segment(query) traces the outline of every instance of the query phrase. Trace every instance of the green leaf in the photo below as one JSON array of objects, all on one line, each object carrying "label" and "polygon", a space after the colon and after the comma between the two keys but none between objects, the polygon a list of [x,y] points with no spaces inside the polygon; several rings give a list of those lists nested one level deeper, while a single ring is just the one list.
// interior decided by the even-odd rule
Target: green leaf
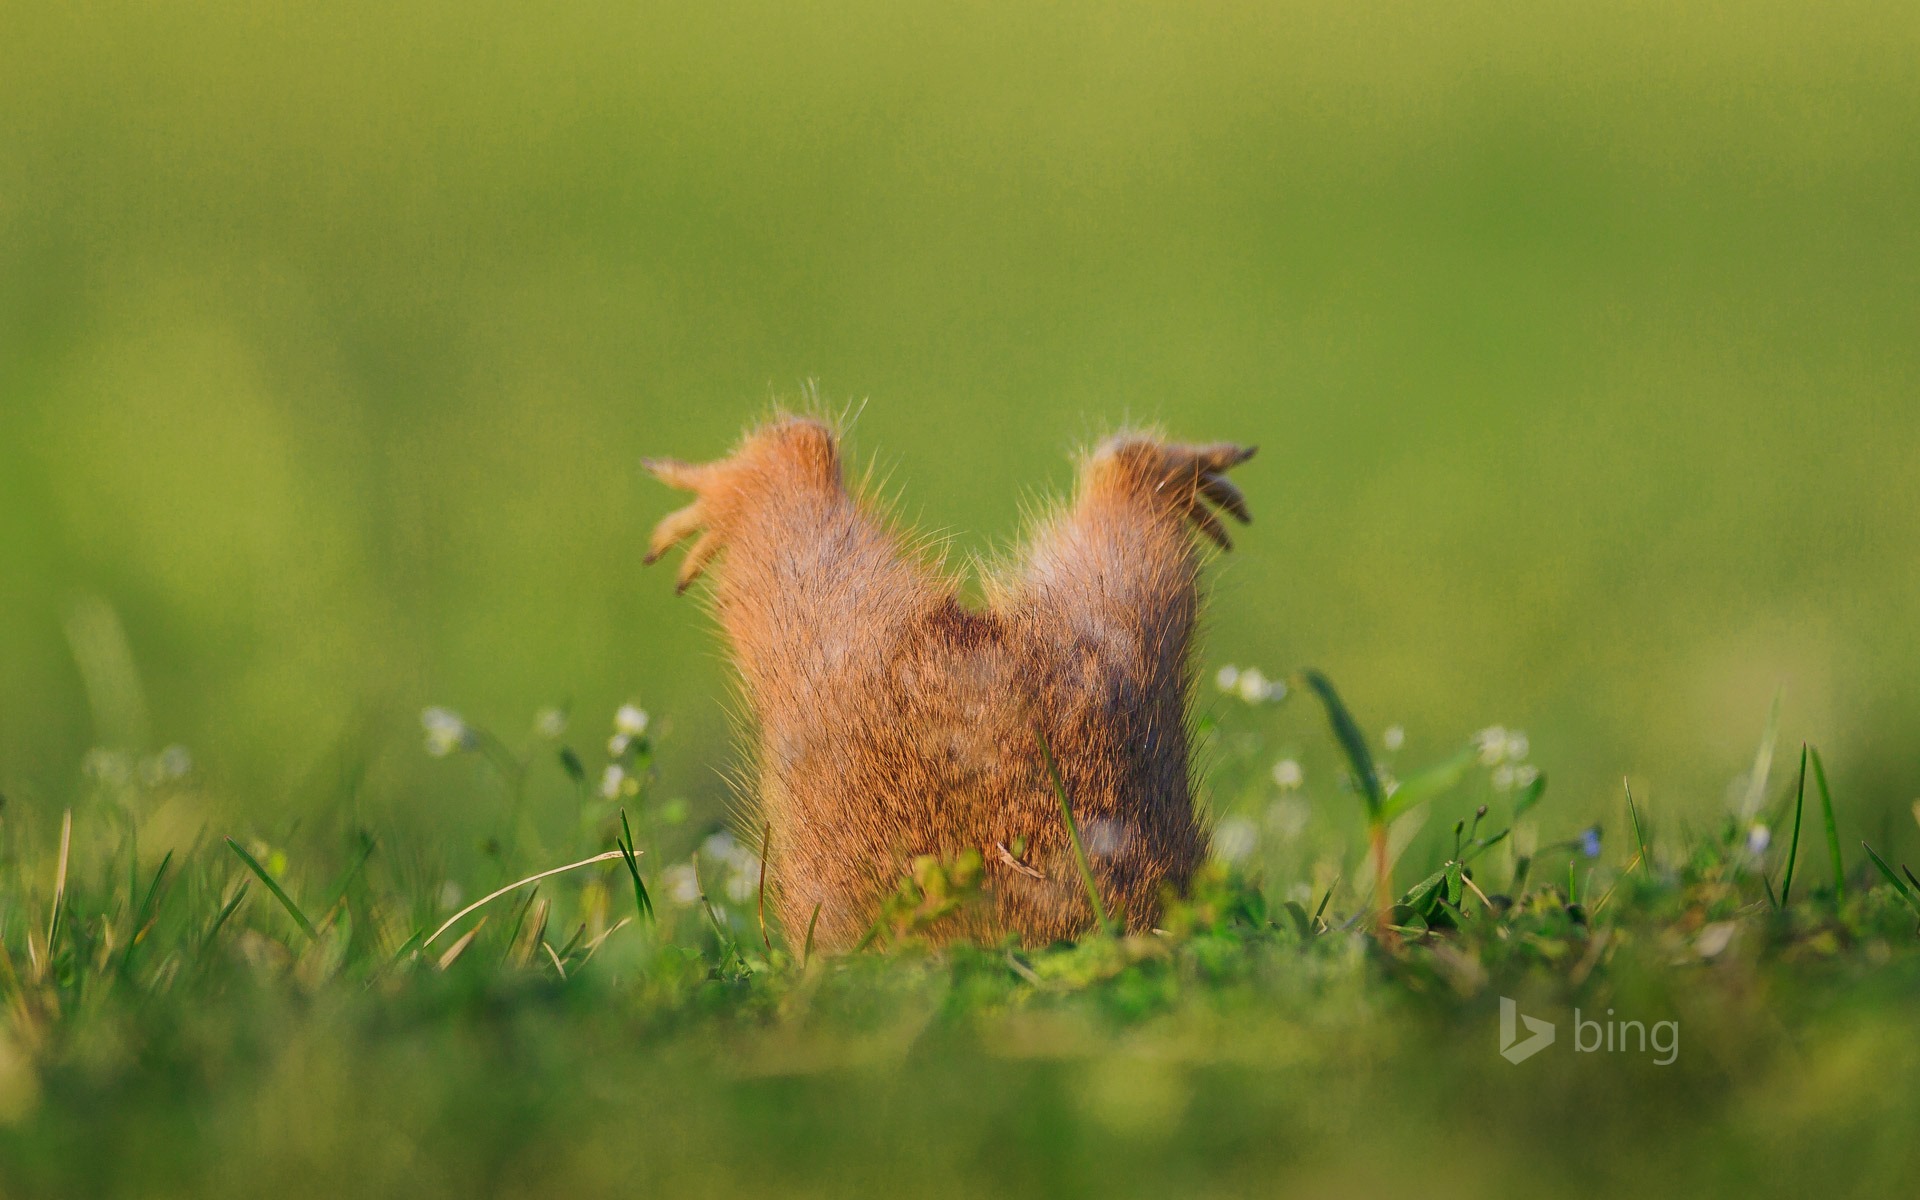
[{"label": "green leaf", "polygon": [[1844,868],[1836,822],[1825,772],[1818,749],[1811,749],[1810,753],[1815,782],[1820,794],[1824,822],[1831,862],[1836,902],[1844,899]]},{"label": "green leaf", "polygon": [[1895,889],[1902,899],[1918,913],[1920,913],[1920,895],[1904,880],[1863,840],[1862,844],[1874,865]]},{"label": "green leaf", "polygon": [[301,930],[310,939],[316,938],[316,930],[306,916],[268,871],[232,837],[227,837],[225,841],[232,851],[255,876],[259,878],[286,910]]},{"label": "green leaf", "polygon": [[1477,759],[1478,751],[1477,746],[1469,745],[1451,759],[1402,779],[1393,793],[1385,798],[1383,809],[1383,819],[1389,822],[1413,807],[1448,791],[1457,786]]},{"label": "green leaf", "polygon": [[1044,764],[1059,805],[1076,863],[1099,926],[1104,931],[1111,931],[1111,925],[1082,844],[1071,809],[1067,791],[1044,733],[1036,723],[1034,730]]},{"label": "green leaf", "polygon": [[1760,811],[1763,801],[1777,742],[1784,691],[1782,686],[1777,691],[1770,707],[1768,720],[1750,772],[1748,790],[1740,811],[1742,819],[1750,819]]},{"label": "green leaf", "polygon": [[1627,804],[1639,854],[1639,859],[1644,873],[1651,874],[1653,867],[1650,850],[1642,823],[1631,790],[1630,780],[1623,778],[1623,784]]},{"label": "green leaf", "polygon": [[1537,805],[1543,797],[1547,786],[1547,776],[1543,771],[1515,798],[1513,818],[1517,820],[1533,807]]},{"label": "green leaf", "polygon": [[1310,941],[1313,937],[1313,920],[1308,915],[1304,907],[1298,901],[1286,900],[1282,906],[1292,919],[1296,931],[1302,941]]},{"label": "green leaf", "polygon": [[1326,710],[1332,730],[1347,757],[1365,801],[1370,822],[1378,824],[1388,819],[1384,814],[1385,799],[1372,756],[1363,733],[1329,679],[1318,670],[1308,669],[1301,676],[1319,697]]},{"label": "green leaf", "polygon": [[622,834],[618,845],[623,862],[629,873],[634,888],[636,908],[640,916],[647,921],[654,920],[654,909],[638,868],[633,836],[623,807],[620,812]]},{"label": "green leaf", "polygon": [[1797,848],[1801,827],[1809,752],[1808,746],[1803,742],[1795,799],[1793,828],[1789,848],[1789,853],[1780,894],[1780,907],[1784,909],[1790,901],[1791,887],[1797,856]]}]

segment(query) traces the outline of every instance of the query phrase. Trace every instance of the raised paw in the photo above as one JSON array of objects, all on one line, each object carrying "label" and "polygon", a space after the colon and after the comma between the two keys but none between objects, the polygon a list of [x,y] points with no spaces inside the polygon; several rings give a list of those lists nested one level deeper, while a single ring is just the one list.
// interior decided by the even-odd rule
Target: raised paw
[{"label": "raised paw", "polygon": [[[704,499],[697,499],[692,503],[670,513],[653,528],[644,562],[651,566],[672,547],[698,533],[699,537],[689,549],[676,576],[675,593],[683,593],[701,573],[722,545],[718,534],[711,529]],[[643,467],[670,486],[699,492],[703,468],[671,460],[644,460]]]},{"label": "raised paw", "polygon": [[1222,549],[1231,549],[1231,539],[1215,508],[1245,524],[1252,518],[1243,493],[1224,473],[1254,456],[1257,448],[1224,443],[1204,445],[1165,444],[1149,438],[1133,437],[1113,440],[1097,453],[1089,469],[1090,478],[1104,477],[1138,489],[1186,519]]},{"label": "raised paw", "polygon": [[809,489],[840,489],[837,449],[831,432],[823,423],[803,418],[781,418],[753,432],[726,458],[707,464],[692,464],[670,459],[646,459],[641,465],[668,486],[696,493],[694,502],[665,516],[654,528],[644,562],[651,565],[675,545],[699,534],[687,551],[676,577],[676,592],[683,592],[699,577],[725,543],[724,531],[737,531],[757,504],[794,499]]}]

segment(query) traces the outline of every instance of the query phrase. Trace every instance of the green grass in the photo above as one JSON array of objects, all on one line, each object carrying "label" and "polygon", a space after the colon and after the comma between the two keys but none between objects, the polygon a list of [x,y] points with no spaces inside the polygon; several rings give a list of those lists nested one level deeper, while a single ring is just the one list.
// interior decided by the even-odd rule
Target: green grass
[{"label": "green grass", "polygon": [[[1473,763],[1395,817],[1452,825],[1437,852],[1397,862],[1391,913],[1371,911],[1369,803],[1350,773],[1297,787],[1265,779],[1272,739],[1313,713],[1233,701],[1202,726],[1222,826],[1271,801],[1260,834],[1208,868],[1150,937],[1091,935],[1075,946],[930,946],[927,933],[978,896],[978,863],[918,863],[861,952],[825,956],[759,924],[755,851],[710,840],[692,864],[663,861],[683,818],[653,795],[649,737],[619,746],[622,785],[583,792],[570,844],[510,850],[485,838],[466,875],[434,848],[343,822],[274,838],[202,827],[167,849],[169,812],[204,781],[97,767],[73,805],[71,842],[9,815],[0,879],[0,1180],[9,1196],[739,1194],[1140,1195],[1412,1189],[1436,1195],[1791,1194],[1815,1186],[1847,1195],[1889,1195],[1905,1183],[1907,1132],[1920,1114],[1920,942],[1906,882],[1872,850],[1833,879],[1774,894],[1767,879],[1795,856],[1791,841],[1756,842],[1752,824],[1803,806],[1798,788],[1750,819],[1660,837],[1661,814],[1630,809],[1637,840],[1617,852],[1593,830],[1560,841],[1521,734],[1489,730],[1468,747]],[[445,770],[478,763],[498,794],[572,775],[583,754],[562,737],[488,757],[489,735],[468,726]],[[1517,1065],[1497,1053],[1501,996],[1559,1025],[1557,1044]],[[1573,1010],[1585,1020],[1656,1027],[1656,1051],[1576,1052]],[[1387,803],[1402,787],[1386,750],[1374,768]],[[1304,830],[1288,823],[1286,805],[1313,804]],[[1346,714],[1340,741],[1370,741]]]}]

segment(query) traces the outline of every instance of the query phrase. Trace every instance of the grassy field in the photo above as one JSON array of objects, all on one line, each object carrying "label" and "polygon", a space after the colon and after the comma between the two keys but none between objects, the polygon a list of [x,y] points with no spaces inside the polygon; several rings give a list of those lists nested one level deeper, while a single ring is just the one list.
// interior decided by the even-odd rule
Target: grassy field
[{"label": "grassy field", "polygon": [[[929,947],[940,921],[973,897],[964,863],[918,865],[860,953],[830,958],[757,919],[758,856],[717,834],[684,862],[665,866],[655,848],[681,815],[649,794],[651,740],[631,736],[618,761],[635,787],[609,795],[582,785],[576,833],[538,855],[501,845],[495,871],[451,879],[442,849],[351,827],[292,846],[210,836],[148,869],[140,842],[197,784],[184,762],[102,763],[51,864],[10,838],[1,881],[7,1021],[0,1049],[0,1157],[9,1196],[795,1194],[806,1195],[1527,1194],[1899,1195],[1911,1185],[1910,1131],[1920,1114],[1920,883],[1862,845],[1841,846],[1818,752],[1783,779],[1759,783],[1754,814],[1694,832],[1633,805],[1622,827],[1543,845],[1534,815],[1553,798],[1514,730],[1491,730],[1426,770],[1377,762],[1383,828],[1468,806],[1433,872],[1407,870],[1383,921],[1366,906],[1373,888],[1293,818],[1311,793],[1365,811],[1364,789],[1225,774],[1218,787],[1273,797],[1261,824],[1220,830],[1222,857],[1148,937],[1090,936],[1077,945]],[[439,712],[428,728],[433,750],[486,763],[506,791],[543,772],[567,781],[583,755],[555,720],[524,755]],[[1238,705],[1203,732],[1225,763],[1260,760],[1275,712],[1297,700]],[[1509,1063],[1500,1008],[1555,1024],[1555,1042]],[[513,887],[527,865],[588,864]]]},{"label": "grassy field", "polygon": [[[1312,1192],[1901,1192],[1917,1098],[1912,912],[1871,858],[1920,864],[1920,555],[1920,15],[1889,3],[1165,5],[524,5],[182,2],[140,5],[19,4],[0,10],[0,1002],[0,1195],[708,1191],[1131,1193]],[[1221,872],[1159,938],[1021,954],[895,945],[815,962],[754,917],[755,849],[729,837],[729,671],[702,613],[638,563],[647,528],[675,502],[638,469],[643,454],[707,458],[811,379],[911,525],[939,536],[962,576],[1070,485],[1072,449],[1124,421],[1263,446],[1240,475],[1258,519],[1212,570],[1196,715]],[[1368,841],[1391,826],[1396,898],[1446,866],[1481,805],[1498,843],[1391,932],[1373,929]],[[644,921],[617,857],[511,892],[423,947],[415,940],[499,885],[612,848],[624,807],[657,919]],[[1300,671],[1336,679],[1398,796],[1372,803]],[[1680,1022],[1677,1061],[1576,1051],[1573,1018]],[[1498,1055],[1500,996],[1559,1029],[1556,1045],[1517,1065]],[[615,712],[648,709],[645,736],[608,761]],[[1791,897],[1784,890],[1795,797],[1805,801]],[[1820,747],[1824,773],[1801,789],[1800,744]],[[1642,856],[1623,779],[1654,845]]]}]

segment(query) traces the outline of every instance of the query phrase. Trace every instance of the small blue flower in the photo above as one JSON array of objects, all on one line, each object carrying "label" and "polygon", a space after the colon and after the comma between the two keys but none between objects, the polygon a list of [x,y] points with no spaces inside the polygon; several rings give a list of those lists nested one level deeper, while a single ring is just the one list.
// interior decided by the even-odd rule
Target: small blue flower
[{"label": "small blue flower", "polygon": [[1582,832],[1578,842],[1581,853],[1588,858],[1597,858],[1601,852],[1601,834],[1599,826],[1593,826]]}]

